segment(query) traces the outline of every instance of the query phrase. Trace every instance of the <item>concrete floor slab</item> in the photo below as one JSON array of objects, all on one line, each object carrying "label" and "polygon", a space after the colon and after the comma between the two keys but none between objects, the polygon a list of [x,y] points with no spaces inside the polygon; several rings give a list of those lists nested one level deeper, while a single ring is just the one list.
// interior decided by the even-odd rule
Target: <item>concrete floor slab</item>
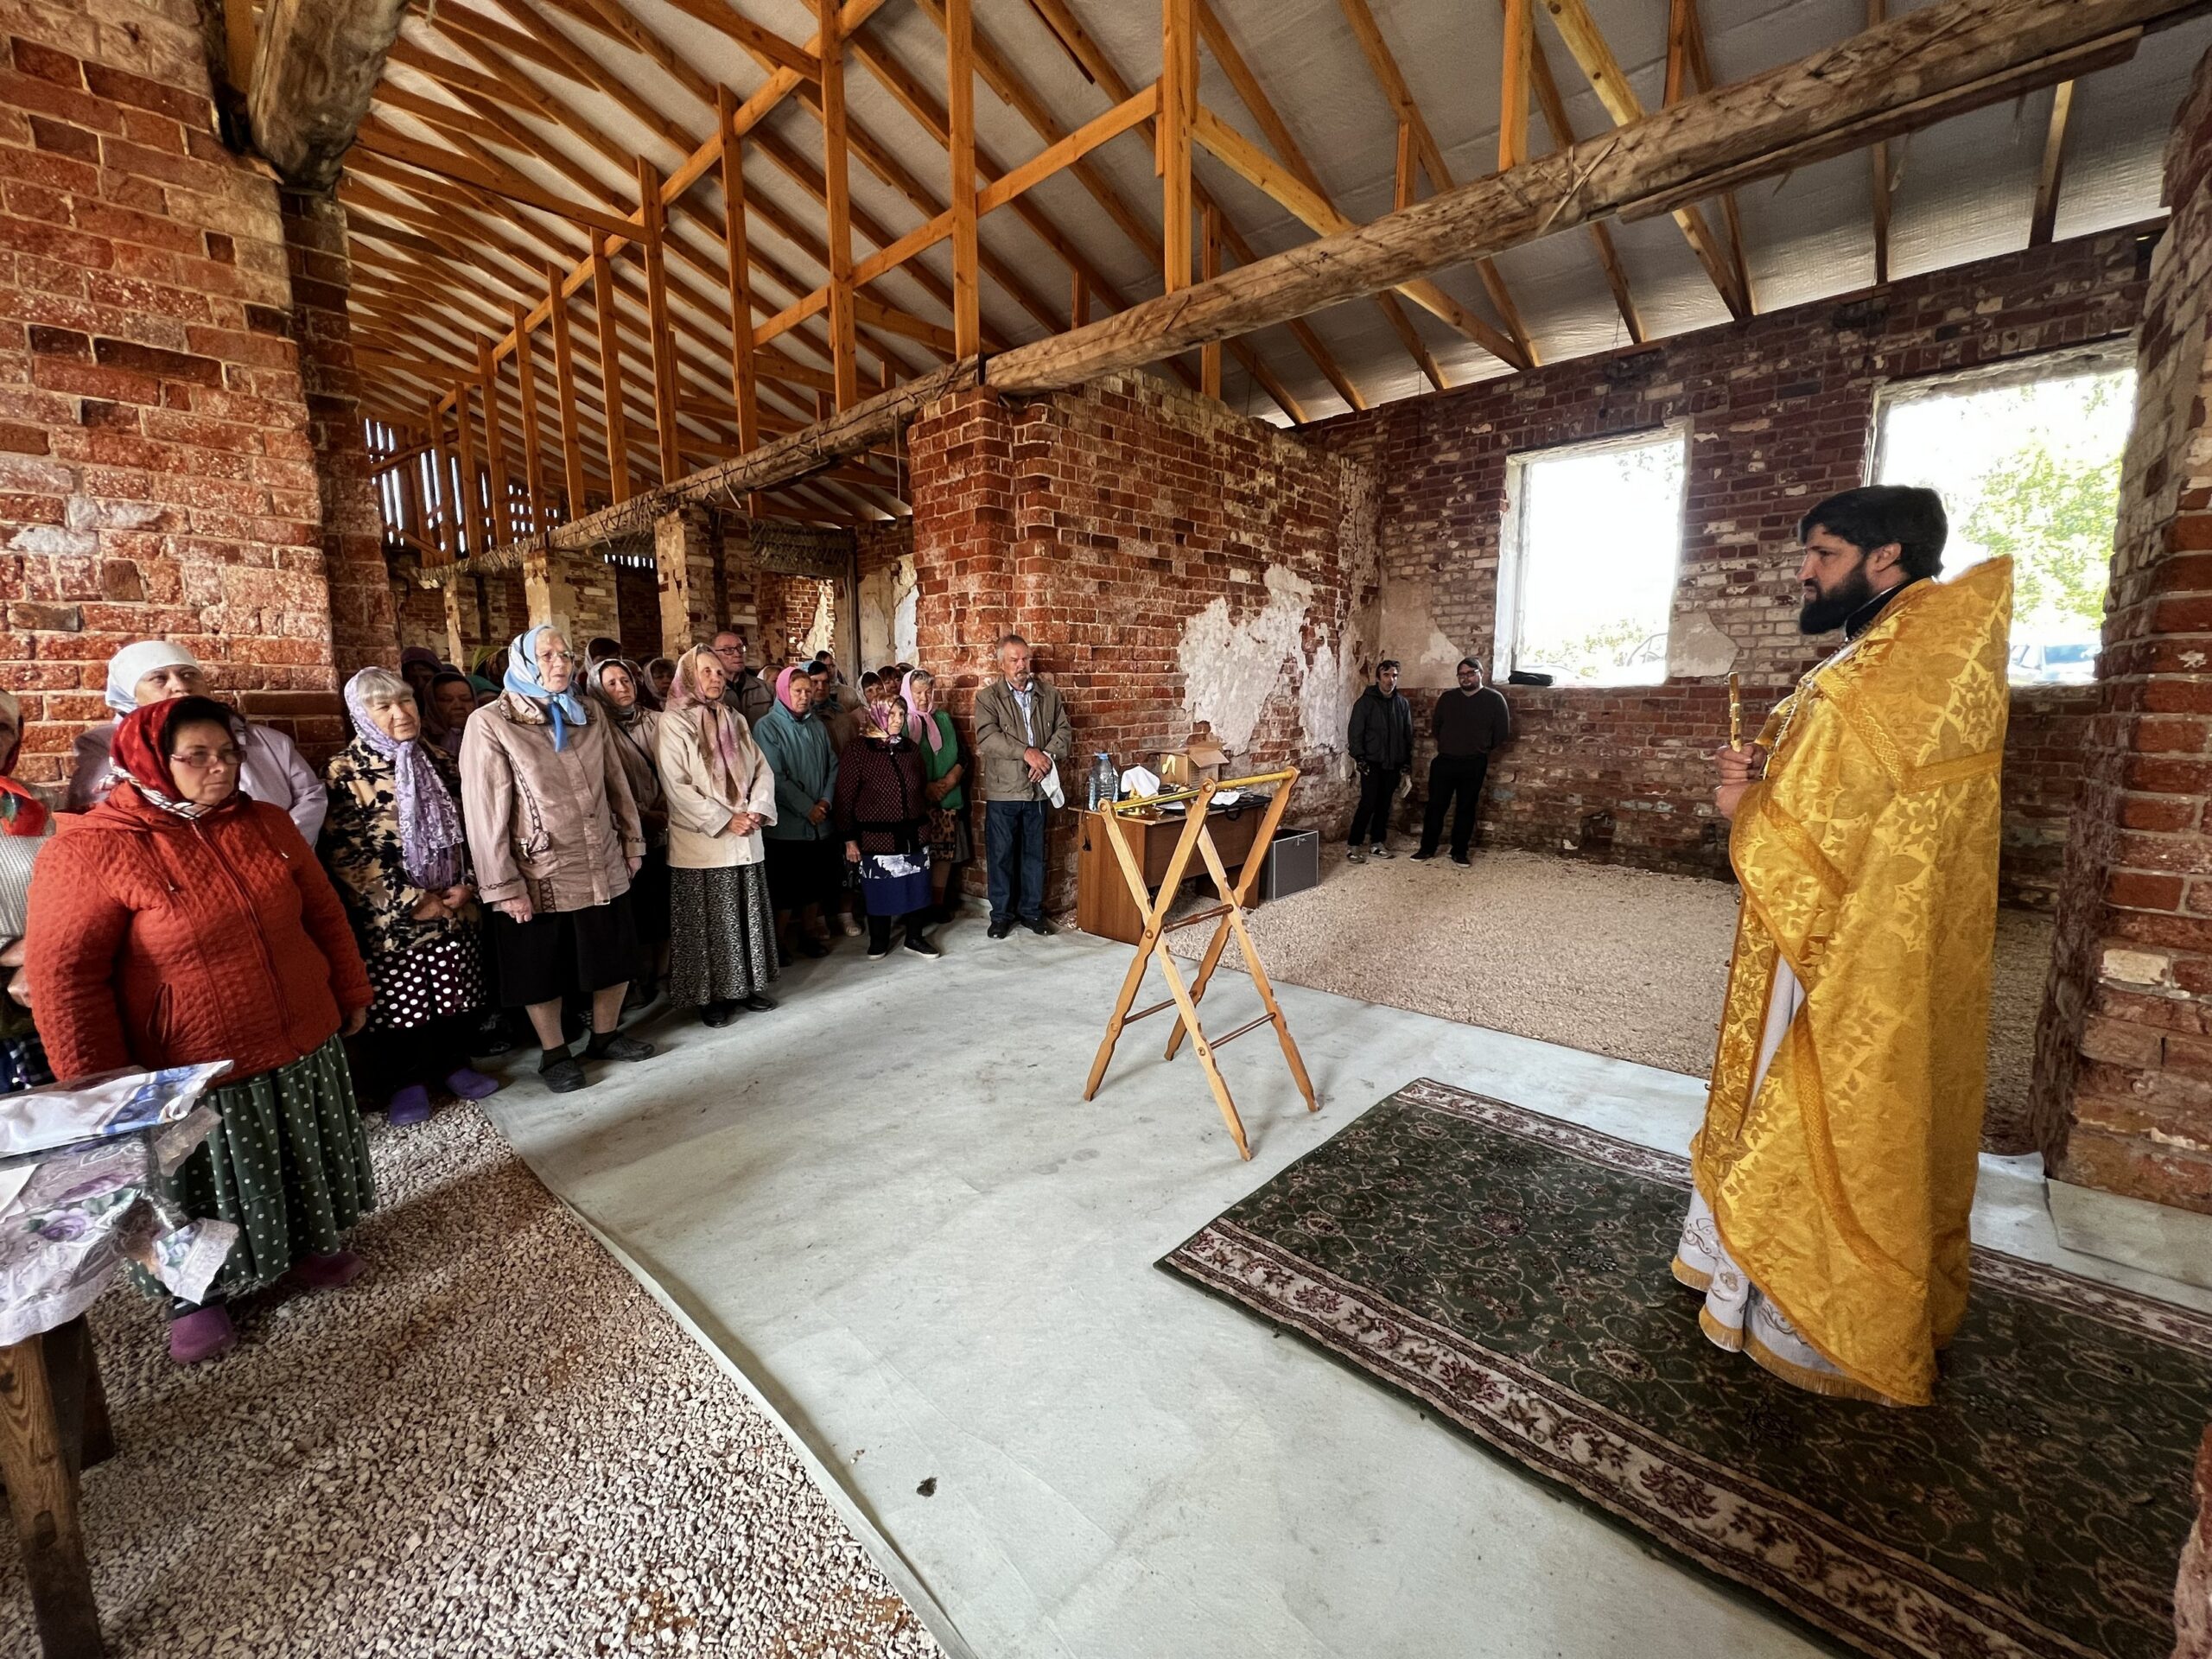
[{"label": "concrete floor slab", "polygon": [[[1133,1028],[1095,1103],[1079,1090],[1128,952],[1081,935],[989,943],[972,920],[944,931],[945,958],[867,963],[852,944],[785,975],[783,1007],[721,1031],[661,1021],[662,1056],[560,1097],[527,1080],[489,1103],[502,1129],[543,1179],[676,1295],[829,1470],[979,1656],[997,1659],[1451,1656],[1787,1656],[1820,1651],[1752,1602],[1692,1574],[1347,1370],[1154,1268],[1154,1261],[1215,1215],[1404,1083],[1427,1075],[1660,1147],[1682,1149],[1703,1108],[1698,1079],[1321,992],[1285,987],[1281,997],[1324,1105],[1309,1117],[1263,1032],[1224,1054],[1255,1154],[1240,1163],[1189,1053],[1164,1064],[1160,1020]],[[1975,1230],[1992,1244],[2212,1310],[2212,1296],[2058,1249],[2032,1161],[1986,1160]],[[1217,1030],[1257,1011],[1249,983],[1225,975],[1207,1007]]]}]

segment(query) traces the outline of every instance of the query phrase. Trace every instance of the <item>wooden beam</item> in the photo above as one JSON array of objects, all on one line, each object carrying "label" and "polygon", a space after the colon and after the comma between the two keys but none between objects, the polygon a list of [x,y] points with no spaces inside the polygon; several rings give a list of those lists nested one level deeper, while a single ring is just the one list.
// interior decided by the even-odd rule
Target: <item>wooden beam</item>
[{"label": "wooden beam", "polygon": [[[1872,191],[1872,226],[1874,281],[1878,286],[1890,282],[1891,177],[1887,143],[1878,139],[1870,149]],[[1886,0],[1866,0],[1866,24],[1870,30],[1886,22]]]},{"label": "wooden beam", "polygon": [[[1712,76],[1706,54],[1698,0],[1671,0],[1668,86],[1676,86],[1678,79],[1675,40],[1678,32],[1681,39],[1681,57],[1699,92],[1712,91]],[[1748,310],[1757,311],[1757,296],[1752,285],[1746,259],[1738,205],[1734,192],[1725,193],[1719,197],[1724,236],[1737,289]]]},{"label": "wooden beam", "polygon": [[399,31],[406,0],[268,0],[263,13],[251,80],[233,82],[246,99],[253,143],[286,183],[304,189],[326,192],[334,184],[384,70],[385,60]]},{"label": "wooden beam", "polygon": [[[1532,89],[1550,134],[1553,150],[1572,146],[1578,140],[1541,44],[1532,34],[1529,67]],[[1600,264],[1630,340],[1641,345],[1646,337],[1622,264],[1605,224],[1593,221],[1587,226]]]},{"label": "wooden beam", "polygon": [[1043,180],[1071,167],[1096,149],[1154,117],[1159,106],[1160,86],[1154,83],[1058,141],[1027,162],[1007,172],[977,195],[977,212],[984,215],[1011,201]]},{"label": "wooden beam", "polygon": [[627,456],[628,441],[621,389],[622,375],[611,267],[605,251],[594,245],[591,257],[594,302],[600,355],[600,374],[604,393],[607,467],[613,498],[617,502],[628,499],[632,492]]},{"label": "wooden beam", "polygon": [[653,373],[652,385],[656,432],[663,484],[679,477],[677,395],[679,373],[671,321],[663,247],[664,230],[658,170],[642,156],[637,161],[639,197],[645,211],[641,246],[647,285],[647,334]]},{"label": "wooden beam", "polygon": [[543,190],[521,175],[509,170],[494,171],[452,152],[406,137],[374,121],[364,121],[356,142],[365,150],[569,221],[613,234],[628,234],[631,227],[614,216]]},{"label": "wooden beam", "polygon": [[517,302],[512,308],[521,346],[515,354],[524,454],[523,477],[533,527],[542,531],[550,521],[549,503],[543,485],[541,462],[542,430],[536,391],[534,354],[527,331],[522,325],[528,308]]},{"label": "wooden beam", "polygon": [[957,356],[974,356],[981,351],[974,80],[971,0],[944,0],[946,21],[948,139],[955,296],[953,310]]},{"label": "wooden beam", "polygon": [[2053,237],[2063,170],[2063,155],[2075,84],[2071,79],[2059,83],[2054,89],[2032,214],[2029,245],[2035,247],[2049,244]]},{"label": "wooden beam", "polygon": [[1534,26],[1532,0],[1506,0],[1503,60],[1501,83],[1501,117],[1497,167],[1501,172],[1522,164],[1529,159],[1528,138],[1530,62]]},{"label": "wooden beam", "polygon": [[[1220,274],[1221,251],[1217,207],[1210,201],[1200,213],[1200,280],[1210,281]],[[1218,400],[1222,394],[1222,347],[1217,340],[1201,346],[1200,390],[1204,396]]]},{"label": "wooden beam", "polygon": [[743,16],[723,0],[668,0],[677,10],[721,31],[746,50],[806,79],[818,81],[821,72],[820,60],[811,52]]},{"label": "wooden beam", "polygon": [[435,397],[428,402],[426,427],[435,461],[431,506],[436,517],[437,541],[448,562],[461,556],[458,515],[454,500],[452,457],[445,441],[443,415]]},{"label": "wooden beam", "polygon": [[840,24],[836,0],[817,0],[822,122],[823,131],[823,171],[830,296],[829,313],[837,408],[848,410],[859,401],[855,341],[846,120]]},{"label": "wooden beam", "polygon": [[[1192,138],[1240,176],[1275,200],[1322,236],[1338,234],[1352,227],[1352,221],[1255,146],[1238,131],[1201,105],[1192,129]],[[1424,279],[1403,285],[1404,295],[1514,368],[1527,368],[1530,364],[1517,344],[1497,328],[1469,312],[1431,281]]]},{"label": "wooden beam", "polygon": [[2120,36],[2196,14],[2201,0],[1942,0],[1883,27],[1512,170],[1460,186],[1367,225],[1232,270],[1189,292],[1148,302],[1083,329],[1012,350],[989,360],[987,383],[1009,391],[1055,390],[1403,283],[1454,263],[1503,251],[1613,213],[1654,213],[1856,149],[1871,141],[2075,76],[2082,61],[2109,56]]},{"label": "wooden beam", "polygon": [[[1627,127],[1644,118],[1645,110],[1587,10],[1585,0],[1541,0],[1560,36],[1618,127]],[[1732,317],[1741,320],[1750,315],[1749,301],[1737,283],[1734,268],[1694,203],[1675,208],[1674,217]]]},{"label": "wooden beam", "polygon": [[1192,148],[1193,119],[1198,116],[1196,35],[1191,0],[1162,0],[1163,60],[1158,86],[1160,107],[1155,168],[1162,181],[1164,290],[1171,295],[1190,285],[1192,279]]},{"label": "wooden beam", "polygon": [[[721,144],[721,182],[724,199],[724,234],[732,346],[732,385],[741,449],[750,451],[759,442],[759,416],[752,321],[753,305],[749,271],[746,187],[742,169],[742,140],[725,136]],[[727,136],[732,132],[736,101],[734,93],[727,86],[717,87],[718,131]]]},{"label": "wooden beam", "polygon": [[465,380],[455,386],[454,393],[460,507],[459,523],[466,529],[467,550],[472,556],[490,547],[490,541],[482,509],[482,493],[475,455],[468,384]]},{"label": "wooden beam", "polygon": [[486,456],[492,531],[497,543],[503,543],[514,538],[505,454],[504,421],[498,368],[490,353],[489,342],[479,340],[479,377],[482,390],[486,439]]}]

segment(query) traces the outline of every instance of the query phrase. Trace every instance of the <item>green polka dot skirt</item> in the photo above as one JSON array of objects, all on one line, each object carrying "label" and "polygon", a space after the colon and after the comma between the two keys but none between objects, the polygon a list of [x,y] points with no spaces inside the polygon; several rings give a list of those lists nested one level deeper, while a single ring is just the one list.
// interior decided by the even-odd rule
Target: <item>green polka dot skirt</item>
[{"label": "green polka dot skirt", "polygon": [[321,1048],[292,1064],[211,1090],[204,1097],[222,1121],[171,1178],[168,1195],[191,1216],[238,1223],[243,1231],[209,1298],[236,1297],[272,1283],[303,1258],[342,1249],[344,1234],[376,1205],[367,1142],[341,1041],[334,1035]]}]

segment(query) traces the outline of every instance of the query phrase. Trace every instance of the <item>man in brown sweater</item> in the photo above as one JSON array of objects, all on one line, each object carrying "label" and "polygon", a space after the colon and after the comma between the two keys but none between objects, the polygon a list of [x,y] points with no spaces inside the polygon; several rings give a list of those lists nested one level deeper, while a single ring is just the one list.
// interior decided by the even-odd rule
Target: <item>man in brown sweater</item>
[{"label": "man in brown sweater", "polygon": [[1415,859],[1422,861],[1436,856],[1448,806],[1458,800],[1452,816],[1452,861],[1466,866],[1491,753],[1510,737],[1510,711],[1504,697],[1496,689],[1485,686],[1480,664],[1469,657],[1457,665],[1458,688],[1440,694],[1433,716],[1433,735],[1437,747],[1429,772],[1423,835]]}]

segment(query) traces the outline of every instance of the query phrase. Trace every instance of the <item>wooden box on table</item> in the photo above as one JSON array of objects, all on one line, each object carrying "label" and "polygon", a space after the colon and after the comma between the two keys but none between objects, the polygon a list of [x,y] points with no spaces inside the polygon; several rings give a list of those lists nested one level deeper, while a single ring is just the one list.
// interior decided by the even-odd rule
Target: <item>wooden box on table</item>
[{"label": "wooden box on table", "polygon": [[[1085,812],[1078,831],[1077,924],[1083,931],[1133,944],[1141,938],[1144,919],[1124,880],[1103,812]],[[1143,869],[1148,890],[1154,892],[1165,876],[1185,822],[1183,813],[1164,813],[1156,817],[1123,817],[1122,829]],[[1267,806],[1264,798],[1247,798],[1230,808],[1217,808],[1209,815],[1211,836],[1230,875],[1234,879],[1252,853],[1255,834]],[[1202,879],[1206,874],[1203,862],[1194,858],[1192,868]]]}]

